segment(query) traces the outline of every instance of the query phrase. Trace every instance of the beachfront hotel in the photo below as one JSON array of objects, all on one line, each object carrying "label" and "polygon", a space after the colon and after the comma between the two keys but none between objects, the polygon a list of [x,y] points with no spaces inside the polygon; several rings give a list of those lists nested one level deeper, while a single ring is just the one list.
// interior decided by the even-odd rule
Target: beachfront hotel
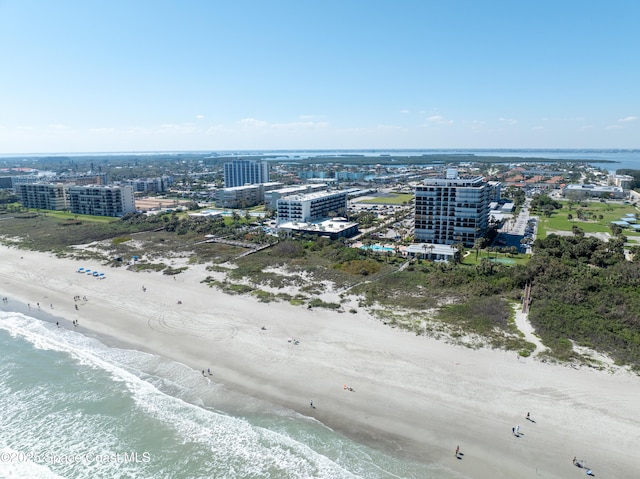
[{"label": "beachfront hotel", "polygon": [[132,186],[97,186],[71,186],[67,187],[67,196],[69,208],[72,213],[81,214],[103,216],[119,217],[136,211],[133,188]]},{"label": "beachfront hotel", "polygon": [[472,247],[476,239],[484,235],[488,227],[489,215],[489,205],[495,195],[495,187],[483,181],[483,177],[459,177],[456,169],[448,169],[444,178],[426,178],[421,185],[416,186],[415,195],[415,237],[417,241],[432,244],[450,245],[461,243],[468,247]]},{"label": "beachfront hotel", "polygon": [[224,184],[225,188],[236,187],[250,184],[269,183],[269,166],[267,162],[263,162],[259,160],[250,160],[234,159],[233,161],[224,163]]},{"label": "beachfront hotel", "polygon": [[332,192],[320,192],[298,195],[292,195],[281,198],[277,200],[277,211],[278,223],[291,222],[296,222],[307,223],[332,216],[345,216],[347,208],[347,192],[343,191],[336,191]]}]

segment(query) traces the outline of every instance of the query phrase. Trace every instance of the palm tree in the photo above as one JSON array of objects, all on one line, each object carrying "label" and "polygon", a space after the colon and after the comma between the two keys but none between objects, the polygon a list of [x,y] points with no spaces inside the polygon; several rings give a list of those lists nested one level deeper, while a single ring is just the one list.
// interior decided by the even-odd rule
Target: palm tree
[{"label": "palm tree", "polygon": [[485,244],[485,239],[482,237],[480,237],[476,239],[474,243],[474,247],[476,251],[476,260],[478,259],[479,251],[480,250],[484,248]]}]

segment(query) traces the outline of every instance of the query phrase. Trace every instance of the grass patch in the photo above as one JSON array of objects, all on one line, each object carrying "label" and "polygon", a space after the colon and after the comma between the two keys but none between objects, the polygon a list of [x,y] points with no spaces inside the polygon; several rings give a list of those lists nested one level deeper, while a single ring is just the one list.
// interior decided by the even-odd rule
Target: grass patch
[{"label": "grass patch", "polygon": [[175,268],[168,266],[163,270],[163,275],[176,275],[188,269],[188,267],[183,267]]},{"label": "grass patch", "polygon": [[366,260],[355,260],[349,261],[335,265],[337,266],[335,267],[346,273],[353,275],[357,275],[366,276],[373,275],[377,273],[381,270],[381,263],[375,260]]},{"label": "grass patch", "polygon": [[308,307],[311,308],[317,308],[315,307],[330,309],[337,310],[341,308],[341,305],[337,303],[325,302],[318,298],[315,298],[310,301],[309,300]]},{"label": "grass patch", "polygon": [[[612,221],[617,221],[626,214],[638,213],[634,206],[614,203],[603,203],[595,201],[571,202],[567,200],[561,200],[562,208],[553,211],[550,217],[547,217],[543,214],[539,213],[539,221],[537,233],[538,237],[544,238],[553,231],[572,231],[572,227],[576,226],[582,229],[586,233],[611,233],[610,225]],[[573,219],[568,219],[570,214]],[[579,219],[580,216],[585,219]]]},{"label": "grass patch", "polygon": [[363,199],[359,203],[375,204],[392,205],[400,205],[407,204],[413,200],[414,196],[413,194],[399,193],[389,193],[382,195],[376,195],[375,197]]},{"label": "grass patch", "polygon": [[145,271],[154,271],[159,272],[164,270],[168,266],[162,263],[137,263],[129,266],[128,269],[132,271],[138,271],[136,272]]},{"label": "grass patch", "polygon": [[112,239],[112,243],[114,245],[118,245],[124,243],[125,243],[131,240],[131,237],[120,237]]},{"label": "grass patch", "polygon": [[260,302],[267,303],[275,301],[277,298],[274,294],[263,290],[258,290],[251,291],[251,294],[255,296]]}]

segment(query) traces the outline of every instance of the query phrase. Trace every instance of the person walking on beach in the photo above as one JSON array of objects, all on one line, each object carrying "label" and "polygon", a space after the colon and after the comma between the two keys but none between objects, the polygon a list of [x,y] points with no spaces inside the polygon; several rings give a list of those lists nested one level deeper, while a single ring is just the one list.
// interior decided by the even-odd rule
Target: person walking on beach
[{"label": "person walking on beach", "polygon": [[311,407],[315,409],[314,404],[313,406],[313,402],[311,399],[310,403],[310,407]]},{"label": "person walking on beach", "polygon": [[459,449],[460,451],[459,444],[456,448],[455,455],[456,458],[460,457],[459,456]]}]

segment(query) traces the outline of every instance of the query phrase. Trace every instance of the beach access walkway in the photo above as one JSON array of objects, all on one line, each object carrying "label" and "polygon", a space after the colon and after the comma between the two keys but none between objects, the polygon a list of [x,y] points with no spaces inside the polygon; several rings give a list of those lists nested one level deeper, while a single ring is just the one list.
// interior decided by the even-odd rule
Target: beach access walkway
[{"label": "beach access walkway", "polygon": [[536,334],[534,329],[528,319],[528,313],[523,311],[522,306],[514,307],[515,311],[515,318],[516,328],[524,334],[525,340],[536,345],[536,350],[532,353],[532,357],[538,354],[547,350],[547,348]]}]

